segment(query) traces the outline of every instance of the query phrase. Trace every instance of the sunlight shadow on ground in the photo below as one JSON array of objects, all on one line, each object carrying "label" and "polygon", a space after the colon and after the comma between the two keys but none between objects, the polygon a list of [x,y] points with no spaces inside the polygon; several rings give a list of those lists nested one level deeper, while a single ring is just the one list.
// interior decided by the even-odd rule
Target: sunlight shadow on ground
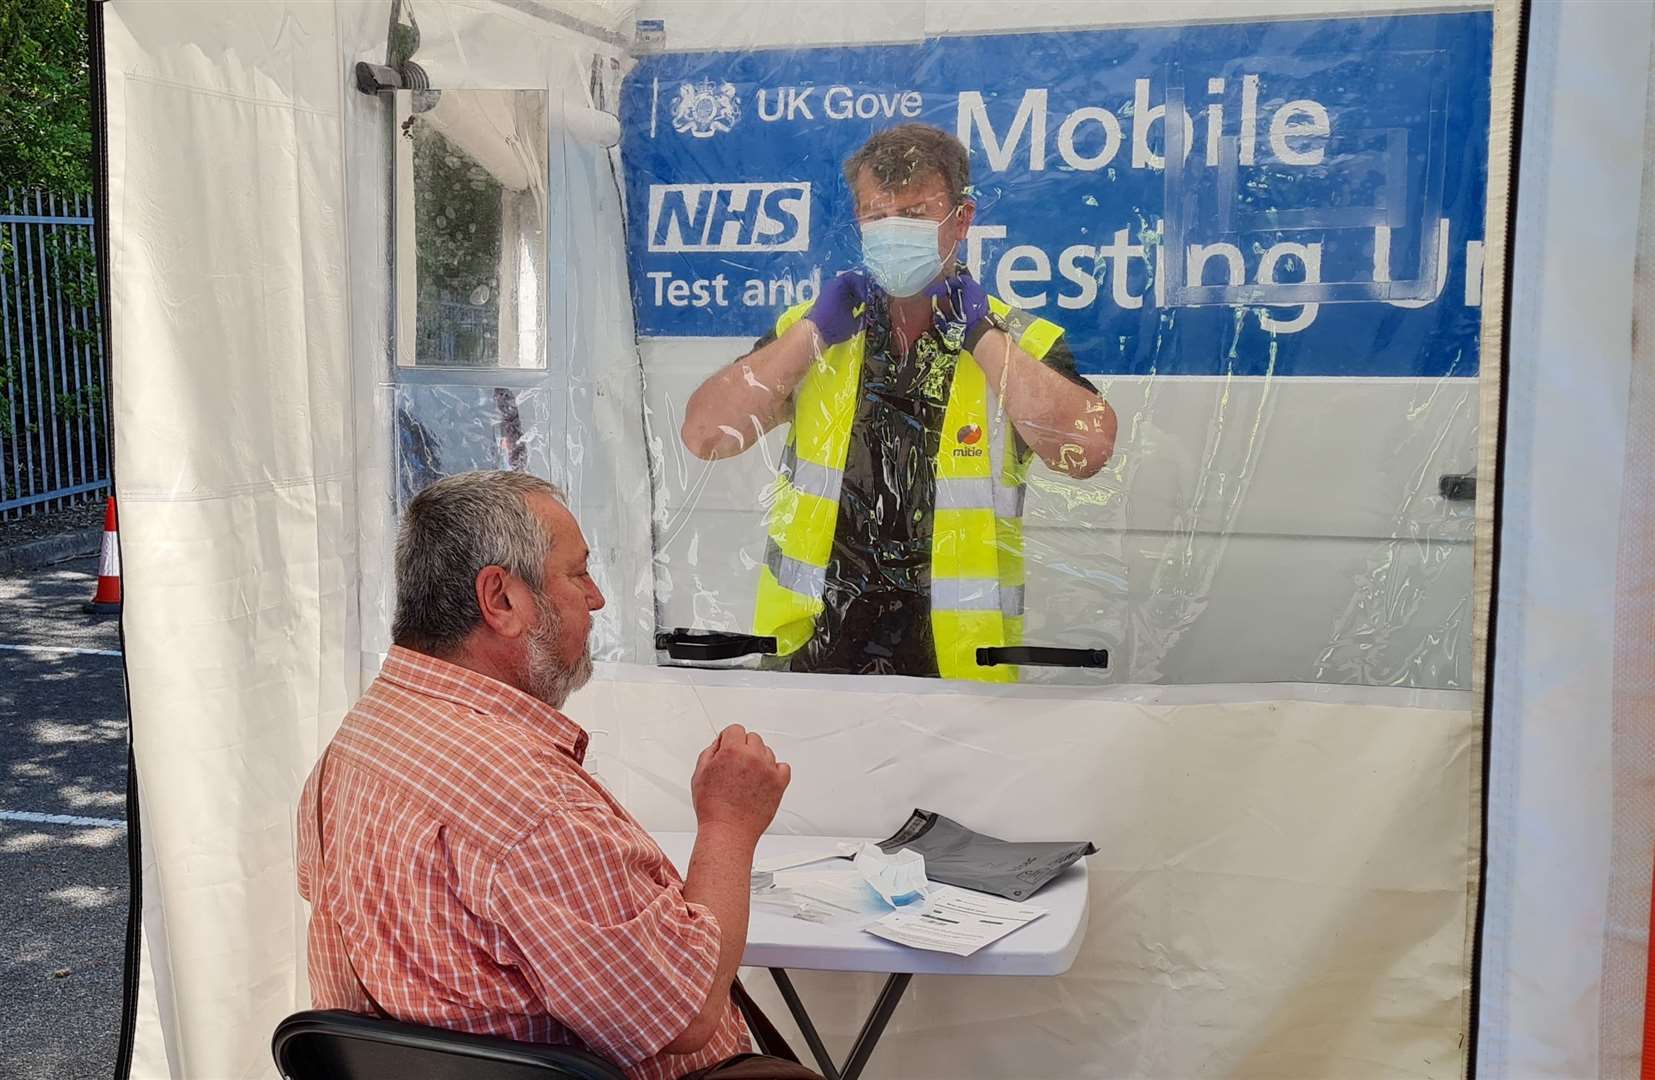
[{"label": "sunlight shadow on ground", "polygon": [[112,888],[82,885],[72,885],[53,890],[44,894],[46,899],[55,901],[84,910],[105,907],[123,898],[123,891]]}]

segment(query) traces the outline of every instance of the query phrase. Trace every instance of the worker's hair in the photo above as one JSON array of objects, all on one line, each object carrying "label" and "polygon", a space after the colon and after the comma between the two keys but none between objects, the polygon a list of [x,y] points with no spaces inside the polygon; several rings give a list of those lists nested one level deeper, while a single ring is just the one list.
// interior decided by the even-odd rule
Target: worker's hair
[{"label": "worker's hair", "polygon": [[904,189],[914,182],[934,178],[941,179],[956,206],[970,198],[970,163],[966,149],[957,138],[940,128],[922,123],[906,123],[880,131],[867,140],[844,164],[844,175],[852,190],[862,170],[866,168],[881,187],[890,190]]},{"label": "worker's hair", "polygon": [[472,471],[437,480],[414,497],[404,512],[397,541],[395,560],[396,609],[391,632],[396,645],[438,656],[450,655],[482,620],[475,589],[476,576],[486,566],[500,566],[537,591],[543,586],[544,566],[552,548],[552,538],[526,501],[533,494],[548,494],[562,502],[562,492],[554,485],[529,473],[504,471]]}]

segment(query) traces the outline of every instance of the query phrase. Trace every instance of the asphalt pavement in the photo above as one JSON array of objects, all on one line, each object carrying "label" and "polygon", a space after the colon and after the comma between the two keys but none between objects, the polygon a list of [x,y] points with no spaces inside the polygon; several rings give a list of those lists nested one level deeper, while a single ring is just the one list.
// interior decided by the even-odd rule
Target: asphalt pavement
[{"label": "asphalt pavement", "polygon": [[129,894],[125,827],[126,721],[117,621],[84,613],[81,605],[93,595],[97,560],[87,557],[59,565],[0,576],[0,1073],[10,1080],[104,1080],[112,1076],[122,1007],[124,946]]}]

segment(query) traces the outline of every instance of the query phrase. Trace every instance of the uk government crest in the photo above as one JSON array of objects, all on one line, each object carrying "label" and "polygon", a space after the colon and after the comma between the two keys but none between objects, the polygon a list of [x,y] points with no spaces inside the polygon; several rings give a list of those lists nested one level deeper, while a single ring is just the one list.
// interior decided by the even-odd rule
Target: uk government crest
[{"label": "uk government crest", "polygon": [[699,138],[709,138],[718,133],[729,131],[740,117],[740,109],[735,87],[727,82],[715,87],[710,79],[704,79],[698,84],[682,83],[673,106],[672,125],[677,132]]}]

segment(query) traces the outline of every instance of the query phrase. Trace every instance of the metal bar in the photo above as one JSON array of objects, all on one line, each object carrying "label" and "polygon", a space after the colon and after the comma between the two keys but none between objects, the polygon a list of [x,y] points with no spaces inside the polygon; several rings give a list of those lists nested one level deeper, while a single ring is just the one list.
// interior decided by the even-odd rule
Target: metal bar
[{"label": "metal bar", "polygon": [[[83,429],[86,441],[85,458],[87,469],[85,477],[88,481],[102,477],[97,464],[97,447],[95,413],[91,400],[92,388],[95,382],[91,370],[90,351],[86,342],[90,320],[85,305],[77,304],[72,310],[75,335],[77,382],[86,398],[86,412],[82,419]],[[72,249],[77,266],[75,277],[77,293],[85,295],[83,261],[81,257],[84,251],[84,238],[89,229],[85,227],[77,227],[73,233]],[[83,197],[76,196],[77,211],[83,201]]]},{"label": "metal bar", "polygon": [[841,1074],[835,1065],[788,975],[783,968],[769,968],[770,973],[786,1005],[798,1026],[823,1076],[828,1080],[842,1080]]},{"label": "metal bar", "polygon": [[[50,446],[49,470],[43,478],[49,488],[61,487],[63,480],[63,460],[59,446],[59,426],[56,415],[55,356],[52,344],[52,334],[48,315],[52,306],[47,261],[47,233],[44,226],[35,225],[38,250],[34,253],[39,274],[40,314],[44,342],[45,372],[45,391],[38,403],[42,426],[48,430]],[[38,215],[42,208],[41,192],[36,188],[32,198]],[[54,509],[61,509],[63,504],[60,500]]]},{"label": "metal bar", "polygon": [[[64,330],[67,312],[62,285],[63,265],[61,247],[64,237],[61,226],[56,224],[42,227],[48,231],[49,243],[43,245],[43,259],[50,256],[50,269],[44,283],[51,301],[51,312],[58,334],[57,371],[61,396],[73,393],[78,387],[71,388],[69,342]],[[70,484],[87,481],[83,470],[84,438],[79,417],[67,422],[54,410],[54,421],[64,423],[61,483]],[[48,194],[48,206],[54,215],[57,210],[56,194]]]},{"label": "metal bar", "polygon": [[63,498],[105,489],[111,485],[109,480],[99,480],[62,489],[57,489],[41,494],[0,502],[0,512],[26,507],[59,498]]},{"label": "metal bar", "polygon": [[93,219],[89,217],[18,214],[7,214],[0,214],[0,222],[5,222],[25,224],[54,224],[87,225],[93,224]]},{"label": "metal bar", "polygon": [[109,411],[113,388],[112,371],[106,358],[105,339],[110,330],[103,313],[111,309],[112,297],[103,297],[104,283],[98,272],[98,230],[94,225],[88,232],[88,242],[93,255],[92,270],[96,301],[91,316],[95,322],[96,366],[96,379],[102,389],[99,404],[98,431],[104,438],[104,451],[101,475],[112,480],[114,447],[113,434]]},{"label": "metal bar", "polygon": [[[72,484],[89,482],[92,476],[86,467],[85,426],[79,411],[82,398],[78,358],[72,331],[74,311],[65,282],[73,231],[81,226],[50,225],[55,237],[51,252],[53,259],[53,287],[56,300],[59,343],[60,377],[66,393],[74,395],[77,411],[71,426],[65,428],[65,444],[70,456],[66,480]],[[61,202],[65,209],[68,204],[68,197],[54,194],[49,197],[54,209]]]},{"label": "metal bar", "polygon": [[[0,239],[10,245],[12,258],[0,278],[0,363],[9,365],[17,380],[7,387],[5,407],[0,419],[13,433],[0,445],[0,519],[12,520],[33,509],[57,509],[74,503],[74,496],[109,487],[108,402],[101,386],[106,345],[102,320],[72,298],[87,290],[88,281],[78,262],[88,252],[97,257],[89,203],[84,197],[6,188],[0,210]],[[59,398],[76,403],[76,416],[58,415]],[[99,390],[96,406],[89,399],[93,386]]]},{"label": "metal bar", "polygon": [[[89,292],[94,304],[82,310],[83,344],[88,385],[97,387],[99,401],[89,409],[90,435],[94,476],[100,479],[108,479],[110,475],[107,461],[106,428],[101,420],[102,398],[108,391],[95,353],[100,321],[98,317],[96,272],[94,268],[90,274],[91,280]],[[95,227],[87,227],[82,239],[86,251],[92,255],[95,251]],[[90,198],[84,196],[79,200],[81,212],[90,213]],[[87,286],[87,271],[83,263],[82,285]],[[92,261],[95,266],[95,254]]]},{"label": "metal bar", "polygon": [[[7,276],[16,271],[14,267],[8,271],[6,263],[0,262],[0,375],[8,375],[21,369],[14,361],[17,357],[12,348],[11,325],[11,305],[6,287]],[[20,452],[16,390],[7,379],[6,385],[7,415],[10,445],[9,452],[0,441],[0,450],[11,465],[11,490],[21,492]],[[0,258],[7,246],[0,242]],[[7,511],[0,511],[0,521],[6,517]],[[19,509],[15,516],[22,516]]]},{"label": "metal bar", "polygon": [[887,980],[876,1002],[874,1009],[858,1035],[843,1069],[841,1080],[858,1080],[912,978],[911,973],[893,973]]},{"label": "metal bar", "polygon": [[[32,494],[38,491],[34,469],[34,443],[28,432],[32,399],[29,392],[29,378],[34,366],[30,361],[32,353],[24,339],[22,325],[25,311],[28,315],[31,338],[35,337],[32,278],[27,272],[27,261],[24,250],[27,239],[26,230],[14,225],[12,231],[14,262],[20,269],[15,284],[19,316],[20,376],[19,385],[22,397],[23,426],[20,430],[25,453],[25,474],[27,491]],[[23,301],[25,279],[31,286],[29,292],[30,302],[26,307]],[[16,198],[8,187],[8,205]],[[24,238],[18,239],[20,231]]]},{"label": "metal bar", "polygon": [[[76,396],[86,410],[77,418],[77,430],[82,466],[81,480],[85,483],[98,477],[94,458],[96,447],[87,388],[91,382],[84,337],[85,313],[80,304],[73,303],[68,306],[70,335],[73,346],[73,368]],[[74,257],[72,264],[77,261],[81,249],[80,236],[81,230],[78,226],[69,236],[68,251]],[[77,271],[74,276],[74,283],[78,292],[82,283],[82,275]],[[81,196],[74,196],[74,208],[80,210]]]}]

